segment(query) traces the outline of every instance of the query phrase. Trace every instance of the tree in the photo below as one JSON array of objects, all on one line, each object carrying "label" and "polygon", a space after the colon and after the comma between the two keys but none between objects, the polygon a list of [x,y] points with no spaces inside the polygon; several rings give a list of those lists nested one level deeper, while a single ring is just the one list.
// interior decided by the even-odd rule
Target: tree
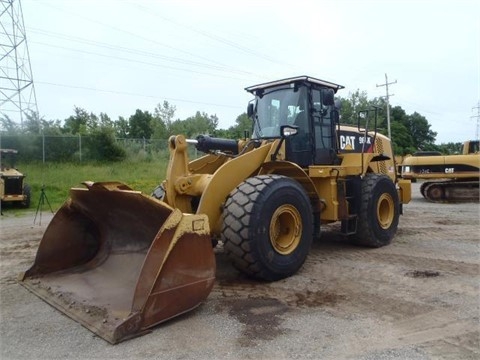
[{"label": "tree", "polygon": [[169,131],[170,135],[179,134],[183,134],[187,137],[192,138],[202,134],[214,134],[215,131],[218,125],[218,117],[215,115],[209,115],[206,113],[200,113],[198,110],[195,116],[182,120],[177,120],[172,123]]},{"label": "tree", "polygon": [[[395,106],[391,112],[393,121],[400,123],[407,129],[411,137],[411,143],[409,147],[415,150],[433,150],[435,138],[437,134],[430,129],[430,125],[425,117],[416,112],[411,115],[407,115],[405,111],[399,106]],[[392,137],[394,137],[394,133],[392,131]]]},{"label": "tree", "polygon": [[64,127],[64,133],[69,133],[75,135],[79,133],[83,135],[87,134],[98,126],[98,118],[95,114],[91,113],[90,114],[85,110],[76,106],[74,108],[75,115],[71,116],[65,120]]},{"label": "tree", "polygon": [[153,128],[153,138],[159,139],[163,139],[168,137],[175,113],[177,107],[170,105],[168,101],[164,101],[163,104],[158,104],[154,111],[153,122],[152,126]]},{"label": "tree", "polygon": [[15,134],[19,132],[19,126],[11,119],[6,115],[4,115],[4,116],[0,118],[0,130],[5,133],[8,134]]},{"label": "tree", "polygon": [[113,126],[115,131],[115,136],[119,138],[126,138],[128,137],[130,133],[129,122],[124,117],[120,116],[118,120],[114,122]]},{"label": "tree", "polygon": [[391,124],[392,141],[394,153],[400,155],[404,155],[414,153],[415,149],[412,144],[413,144],[413,140],[411,135],[408,129],[401,122],[393,121]]},{"label": "tree", "polygon": [[461,154],[463,144],[460,142],[455,143],[451,142],[447,143],[446,143],[439,145],[438,146],[438,151],[439,151],[443,154],[450,155],[457,154]]},{"label": "tree", "polygon": [[152,123],[153,119],[152,115],[147,111],[144,112],[138,109],[137,109],[134,115],[130,116],[129,121],[129,138],[146,139],[150,139],[153,133]]},{"label": "tree", "polygon": [[416,149],[423,150],[430,150],[430,148],[434,143],[437,133],[430,129],[431,125],[430,125],[425,117],[416,112],[408,117],[409,126],[409,130],[413,140],[413,144]]},{"label": "tree", "polygon": [[408,116],[403,108],[396,106],[390,109],[391,125],[392,141],[394,149],[395,154],[402,155],[410,154],[416,151],[413,141],[412,134],[410,133]]},{"label": "tree", "polygon": [[357,124],[357,115],[359,111],[368,109],[372,106],[368,99],[366,90],[361,92],[357,89],[354,93],[349,93],[349,97],[345,98],[338,98],[341,102],[340,115],[341,122],[344,124]]},{"label": "tree", "polygon": [[[437,145],[434,144],[436,133],[430,130],[430,125],[425,117],[416,112],[409,116],[400,106],[396,106],[390,109],[390,115],[391,123],[390,125],[392,141],[395,153],[403,155],[418,150],[434,150]],[[388,136],[388,128],[386,111],[380,111],[386,108],[386,103],[384,99],[380,98],[375,98],[369,101],[366,91],[357,91],[349,94],[349,97],[344,99],[340,98],[342,106],[340,110],[341,119],[341,123],[346,124],[357,124],[358,111],[370,109],[375,107],[380,110],[377,114],[377,131]],[[373,119],[369,118],[369,129],[373,130]]]},{"label": "tree", "polygon": [[25,133],[32,134],[40,134],[42,130],[42,119],[40,119],[39,114],[36,112],[31,111],[31,112],[26,114],[26,118],[23,123],[23,127],[22,131]]},{"label": "tree", "polygon": [[91,160],[102,161],[120,161],[126,159],[126,151],[117,144],[114,135],[114,129],[111,127],[98,127],[90,133],[90,135],[86,138],[85,143],[87,150],[87,155]]},{"label": "tree", "polygon": [[100,127],[113,129],[114,127],[114,123],[107,114],[102,112],[101,114],[100,112],[100,118],[98,124]]},{"label": "tree", "polygon": [[47,121],[42,119],[41,122],[42,130],[43,134],[48,135],[61,135],[62,133],[62,128],[61,121],[59,120],[51,120]]},{"label": "tree", "polygon": [[216,137],[222,138],[237,139],[244,138],[247,132],[250,137],[253,125],[252,121],[246,113],[242,113],[237,117],[235,121],[235,125],[231,126],[227,129],[216,129],[213,134]]}]

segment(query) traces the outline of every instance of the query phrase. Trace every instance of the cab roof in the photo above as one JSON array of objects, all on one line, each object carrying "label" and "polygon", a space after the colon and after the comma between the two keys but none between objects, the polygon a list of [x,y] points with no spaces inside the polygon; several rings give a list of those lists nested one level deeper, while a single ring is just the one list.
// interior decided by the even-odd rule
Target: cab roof
[{"label": "cab roof", "polygon": [[257,91],[273,87],[284,85],[292,84],[300,82],[309,83],[322,86],[323,87],[327,87],[333,89],[336,93],[338,89],[343,89],[344,86],[327,81],[308,76],[296,76],[298,77],[293,77],[280,80],[273,81],[261,84],[255,85],[245,88],[245,90],[253,94]]}]

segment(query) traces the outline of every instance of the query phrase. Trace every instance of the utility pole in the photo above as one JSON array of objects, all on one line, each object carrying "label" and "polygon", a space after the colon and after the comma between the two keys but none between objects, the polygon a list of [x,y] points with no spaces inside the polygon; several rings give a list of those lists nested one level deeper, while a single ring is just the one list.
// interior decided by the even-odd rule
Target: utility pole
[{"label": "utility pole", "polygon": [[388,85],[395,84],[397,83],[397,80],[394,81],[389,83],[388,80],[387,74],[385,72],[385,83],[383,84],[378,85],[377,83],[376,87],[386,86],[386,95],[387,113],[387,120],[388,132],[388,136],[391,140],[391,136],[390,117],[390,113],[389,98],[390,96],[394,96],[394,94],[389,95],[389,90]]},{"label": "utility pole", "polygon": [[8,117],[13,115],[15,118],[19,117],[22,129],[23,125],[24,116],[34,113],[38,114],[38,109],[32,73],[21,4],[19,0],[0,0],[0,115]]},{"label": "utility pole", "polygon": [[472,110],[477,110],[477,114],[470,117],[472,118],[476,118],[476,135],[475,140],[479,140],[479,135],[480,117],[480,100],[477,104],[477,106],[472,108]]}]

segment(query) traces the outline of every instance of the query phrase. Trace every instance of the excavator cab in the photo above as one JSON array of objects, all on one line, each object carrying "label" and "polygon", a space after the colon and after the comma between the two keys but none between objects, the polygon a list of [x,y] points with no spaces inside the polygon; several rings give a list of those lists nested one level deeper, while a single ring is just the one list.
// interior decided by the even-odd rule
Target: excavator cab
[{"label": "excavator cab", "polygon": [[476,154],[480,152],[480,142],[477,140],[473,140],[475,141],[469,140],[471,141],[465,141],[463,145],[462,144],[462,149],[461,153],[465,155],[472,154]]}]

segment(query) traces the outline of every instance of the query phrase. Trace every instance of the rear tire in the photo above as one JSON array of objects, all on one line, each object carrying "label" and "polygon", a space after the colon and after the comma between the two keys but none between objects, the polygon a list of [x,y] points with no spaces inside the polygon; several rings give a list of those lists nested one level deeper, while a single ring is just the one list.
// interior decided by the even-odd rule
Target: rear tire
[{"label": "rear tire", "polygon": [[311,246],[313,236],[313,216],[310,201],[306,193],[300,184],[294,180],[280,175],[262,175],[249,178],[232,191],[226,202],[223,213],[222,238],[226,254],[236,268],[249,276],[259,279],[270,281],[278,280],[295,274],[305,261]]},{"label": "rear tire", "polygon": [[372,247],[380,247],[389,244],[393,238],[397,230],[399,219],[400,209],[397,191],[394,183],[387,175],[368,174],[362,179],[361,206],[360,213],[358,214],[357,231],[355,235],[352,235],[351,239],[354,244]]}]

